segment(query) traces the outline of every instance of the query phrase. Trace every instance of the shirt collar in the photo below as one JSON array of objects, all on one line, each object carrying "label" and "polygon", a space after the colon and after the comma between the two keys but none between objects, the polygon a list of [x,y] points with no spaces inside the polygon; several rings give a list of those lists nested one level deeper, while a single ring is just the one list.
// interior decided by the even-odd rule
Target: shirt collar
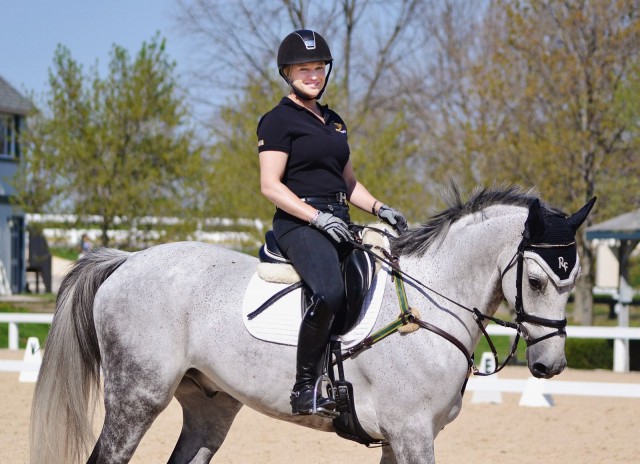
[{"label": "shirt collar", "polygon": [[[286,96],[281,99],[280,104],[283,105],[291,107],[297,109],[304,112],[305,108],[304,107],[296,103],[287,96]],[[328,109],[328,105],[323,105],[319,103],[317,103],[323,115],[327,113]]]}]

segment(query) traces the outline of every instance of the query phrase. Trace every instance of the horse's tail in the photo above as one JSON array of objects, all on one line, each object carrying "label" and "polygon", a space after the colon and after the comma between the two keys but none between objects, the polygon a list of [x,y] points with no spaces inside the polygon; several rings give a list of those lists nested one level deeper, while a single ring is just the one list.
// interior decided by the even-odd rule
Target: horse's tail
[{"label": "horse's tail", "polygon": [[114,249],[103,248],[95,250],[76,262],[62,281],[57,299],[55,314],[45,346],[43,359],[34,393],[31,415],[30,454],[32,464],[57,463],[73,463],[82,461],[93,442],[92,420],[100,390],[100,364],[101,358],[93,315],[94,298],[99,286],[132,254]]}]

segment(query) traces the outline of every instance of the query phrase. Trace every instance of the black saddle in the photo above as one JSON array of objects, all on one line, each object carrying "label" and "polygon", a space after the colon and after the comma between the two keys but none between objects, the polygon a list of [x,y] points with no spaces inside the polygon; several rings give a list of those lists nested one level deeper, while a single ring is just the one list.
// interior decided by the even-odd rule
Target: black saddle
[{"label": "black saddle", "polygon": [[[375,259],[361,249],[352,248],[341,262],[342,273],[345,286],[346,302],[346,309],[339,312],[333,324],[332,331],[334,335],[341,335],[348,332],[356,323],[366,295],[372,283],[375,272]],[[265,233],[265,242],[259,251],[259,258],[261,262],[280,264],[292,264],[279,247],[272,229]],[[308,289],[303,285],[304,302],[310,297]],[[304,303],[304,307],[309,306]]]}]

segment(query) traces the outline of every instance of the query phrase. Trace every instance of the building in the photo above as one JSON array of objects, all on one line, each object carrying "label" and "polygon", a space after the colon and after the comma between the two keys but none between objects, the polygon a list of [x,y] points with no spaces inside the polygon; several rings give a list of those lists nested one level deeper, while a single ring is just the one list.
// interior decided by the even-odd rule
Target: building
[{"label": "building", "polygon": [[11,204],[11,200],[14,190],[10,184],[10,179],[15,175],[21,155],[20,135],[25,126],[26,117],[32,108],[32,104],[0,76],[0,264],[0,293],[8,293],[8,289],[15,293],[23,291],[25,287],[26,277],[25,250],[25,215]]}]

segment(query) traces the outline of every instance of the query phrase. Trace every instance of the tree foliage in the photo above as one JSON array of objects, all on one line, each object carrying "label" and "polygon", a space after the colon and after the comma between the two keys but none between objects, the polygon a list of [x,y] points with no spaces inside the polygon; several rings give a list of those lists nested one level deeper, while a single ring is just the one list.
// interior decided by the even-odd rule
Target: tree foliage
[{"label": "tree foliage", "polygon": [[[38,212],[53,204],[82,218],[94,215],[100,218],[103,245],[108,245],[110,238],[107,232],[114,229],[129,230],[128,240],[120,245],[143,244],[151,238],[150,231],[158,225],[148,218],[171,217],[186,218],[194,216],[184,212],[196,206],[193,185],[201,173],[201,150],[193,144],[194,137],[187,125],[185,108],[177,92],[174,65],[166,55],[164,42],[157,37],[145,44],[133,59],[126,50],[118,46],[113,46],[108,76],[102,80],[95,71],[86,77],[68,49],[58,46],[49,78],[50,89],[45,110],[33,118],[27,141],[27,151],[16,184],[21,205],[27,212]],[[48,178],[51,184],[42,181]]]},{"label": "tree foliage", "polygon": [[[497,124],[482,126],[487,142],[484,159],[492,172],[497,164],[505,174],[511,173],[516,181],[531,180],[540,190],[566,207],[575,208],[613,182],[617,189],[624,188],[624,179],[618,179],[620,171],[637,175],[637,167],[623,162],[629,154],[629,145],[624,136],[628,132],[629,122],[621,114],[615,102],[627,78],[640,49],[640,5],[635,1],[608,2],[582,0],[565,2],[542,1],[530,2],[497,2],[494,6],[494,17],[503,22],[500,28],[504,35],[503,40],[493,40],[482,76],[492,79],[490,86],[481,81],[475,85],[483,99],[493,102],[494,112],[502,117]],[[591,219],[620,208],[614,202],[607,201]]]},{"label": "tree foliage", "polygon": [[54,175],[56,171],[55,158],[49,151],[51,144],[50,134],[55,123],[39,112],[35,111],[30,115],[28,130],[21,132],[21,142],[23,149],[21,155],[21,162],[11,182],[18,194],[11,199],[25,212],[46,212],[50,207],[55,211],[54,201],[63,191],[62,182]]},{"label": "tree foliage", "polygon": [[211,217],[243,218],[260,219],[268,222],[273,214],[273,206],[261,195],[260,188],[256,127],[260,116],[276,104],[280,97],[274,92],[265,93],[260,85],[251,85],[240,101],[232,105],[221,108],[216,119],[217,123],[212,129],[214,143],[210,145],[209,155],[211,164],[204,187],[206,194],[206,204],[205,209]]}]

